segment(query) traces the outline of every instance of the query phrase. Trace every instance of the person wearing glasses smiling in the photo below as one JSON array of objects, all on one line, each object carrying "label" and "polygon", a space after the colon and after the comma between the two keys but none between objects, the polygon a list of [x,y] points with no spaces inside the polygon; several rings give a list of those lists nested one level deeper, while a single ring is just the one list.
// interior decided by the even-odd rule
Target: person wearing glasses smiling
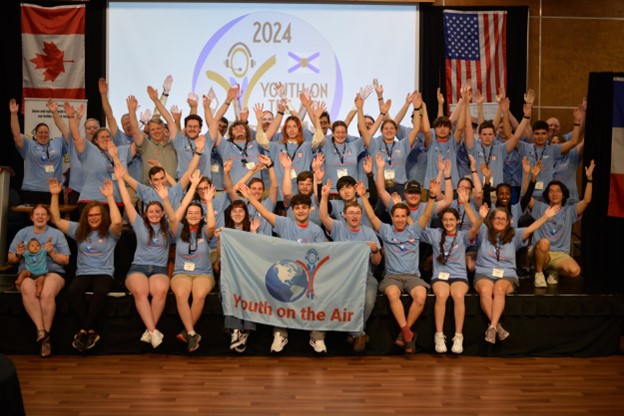
[{"label": "person wearing glasses smiling", "polygon": [[[190,353],[198,349],[201,335],[195,332],[195,326],[199,319],[203,310],[206,297],[214,287],[216,283],[211,262],[209,242],[214,236],[216,222],[212,203],[215,192],[214,186],[209,186],[207,190],[201,194],[202,201],[206,208],[206,215],[205,220],[202,203],[192,200],[195,194],[196,189],[202,178],[198,169],[191,176],[191,186],[175,213],[168,200],[166,188],[162,187],[157,188],[170,222],[170,227],[176,234],[176,248],[175,263],[171,285],[171,289],[175,295],[178,312],[184,326],[183,330],[177,335],[178,339],[187,343],[187,348]],[[192,302],[189,307],[189,299],[192,294]]]},{"label": "person wearing glasses smiling", "polygon": [[[485,333],[485,339],[488,343],[495,344],[497,339],[503,341],[509,337],[509,332],[504,329],[499,322],[505,307],[505,297],[516,289],[519,284],[516,268],[516,251],[527,244],[529,237],[559,211],[560,206],[552,206],[547,209],[528,227],[515,229],[510,223],[510,213],[505,207],[497,207],[492,210],[489,221],[485,221],[480,228],[478,237],[480,242],[476,260],[474,287],[480,298],[481,307],[487,316],[490,322]],[[487,213],[480,210],[480,218],[485,218]]]},{"label": "person wearing glasses smiling", "polygon": [[[102,203],[95,201],[88,204],[83,211],[78,222],[72,222],[62,219],[59,208],[59,195],[61,191],[61,184],[53,177],[49,182],[49,188],[52,195],[50,210],[53,222],[57,228],[75,240],[77,244],[77,265],[76,276],[69,287],[69,303],[78,316],[80,323],[80,330],[75,334],[72,345],[78,351],[83,352],[94,347],[100,338],[95,330],[98,318],[101,316],[107,301],[107,296],[114,282],[114,251],[122,230],[122,216],[114,200],[113,185],[110,180],[105,180],[99,190],[108,202],[108,210]],[[87,291],[94,292],[88,305],[84,296]]]}]

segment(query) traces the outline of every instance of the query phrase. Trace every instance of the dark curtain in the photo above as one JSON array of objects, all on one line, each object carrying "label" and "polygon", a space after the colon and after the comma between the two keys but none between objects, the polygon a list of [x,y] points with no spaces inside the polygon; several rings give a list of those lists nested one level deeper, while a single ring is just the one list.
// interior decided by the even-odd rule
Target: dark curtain
[{"label": "dark curtain", "polygon": [[[11,187],[20,189],[23,175],[23,160],[15,148],[10,130],[10,115],[8,109],[8,103],[11,98],[15,98],[18,102],[22,103],[22,52],[20,2],[16,1],[3,1],[0,16],[0,23],[3,42],[3,65],[0,65],[0,78],[2,85],[0,92],[0,116],[2,131],[3,143],[0,155],[0,165],[11,166],[16,174],[11,183]],[[90,99],[87,111],[87,117],[93,117],[103,122],[101,104],[97,82],[100,77],[105,75],[105,34],[106,0],[91,0],[86,3],[85,68],[86,75],[85,79],[86,95]],[[55,6],[80,4],[76,2],[39,1],[29,1],[24,3],[50,7]],[[20,116],[20,124],[23,129],[23,117]]]},{"label": "dark curtain", "polygon": [[[620,239],[624,234],[624,219],[607,216],[611,159],[613,92],[613,76],[624,77],[624,73],[590,73],[587,100],[587,110],[584,161],[586,167],[593,158],[596,164],[593,176],[593,187],[592,202],[584,214],[581,227],[582,239],[583,276],[595,290],[617,291],[624,294],[624,250]],[[583,190],[585,187],[585,179],[583,174]]]},{"label": "dark curtain", "polygon": [[442,93],[446,96],[445,59],[444,50],[445,50],[442,15],[444,10],[480,11],[487,10],[500,10],[507,11],[507,77],[508,83],[506,92],[511,101],[511,110],[517,117],[522,115],[523,94],[526,93],[527,41],[528,7],[453,7],[445,8],[428,5],[422,5],[421,12],[420,38],[421,44],[420,69],[420,88],[424,99],[427,104],[431,121],[435,118],[437,111],[436,89],[441,86]]}]

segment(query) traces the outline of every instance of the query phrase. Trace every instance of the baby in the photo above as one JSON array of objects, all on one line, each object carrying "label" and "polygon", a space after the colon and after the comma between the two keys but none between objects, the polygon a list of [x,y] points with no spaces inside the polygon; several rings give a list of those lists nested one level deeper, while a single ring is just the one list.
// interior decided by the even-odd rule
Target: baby
[{"label": "baby", "polygon": [[45,279],[45,275],[48,273],[47,262],[47,253],[41,246],[41,245],[37,239],[33,238],[27,244],[27,249],[23,254],[25,265],[25,269],[20,272],[16,281],[16,285],[19,289],[24,279],[29,278],[35,279],[36,287],[36,296],[40,297],[43,287]]}]

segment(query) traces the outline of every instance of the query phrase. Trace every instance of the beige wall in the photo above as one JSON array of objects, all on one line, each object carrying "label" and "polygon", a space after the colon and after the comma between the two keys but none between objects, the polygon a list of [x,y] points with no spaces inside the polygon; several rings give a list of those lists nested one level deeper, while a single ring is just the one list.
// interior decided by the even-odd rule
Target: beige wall
[{"label": "beige wall", "polygon": [[535,117],[544,118],[555,116],[561,120],[563,131],[570,131],[573,123],[571,111],[587,93],[589,72],[616,71],[624,71],[624,1],[620,0],[518,0],[496,1],[474,0],[461,1],[457,0],[438,1],[432,3],[437,6],[529,6],[529,16],[528,85],[536,90],[538,98],[534,112]]}]

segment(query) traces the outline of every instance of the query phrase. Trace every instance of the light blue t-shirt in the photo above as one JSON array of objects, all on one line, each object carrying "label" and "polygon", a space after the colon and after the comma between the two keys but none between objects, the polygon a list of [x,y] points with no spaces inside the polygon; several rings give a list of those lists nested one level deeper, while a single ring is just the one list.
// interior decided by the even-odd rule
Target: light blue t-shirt
[{"label": "light blue t-shirt", "polygon": [[440,254],[440,243],[442,235],[442,230],[435,228],[426,228],[421,235],[421,241],[430,244],[433,250],[433,269],[432,280],[438,280],[441,272],[449,274],[448,278],[439,280],[460,279],[467,280],[466,262],[465,257],[466,250],[473,242],[469,239],[466,231],[459,231],[454,235],[446,235],[444,245],[444,252],[445,262],[437,261]]},{"label": "light blue t-shirt", "polygon": [[24,260],[26,269],[30,272],[32,278],[40,277],[48,272],[47,263],[47,256],[48,254],[41,245],[40,250],[35,253],[31,253],[27,248],[23,255]]},{"label": "light blue t-shirt", "polygon": [[285,217],[276,216],[275,227],[276,233],[282,238],[300,243],[314,243],[327,241],[321,228],[314,223],[308,222],[306,226],[302,226],[296,223],[296,222]]},{"label": "light blue t-shirt", "polygon": [[477,255],[475,270],[476,275],[482,275],[494,278],[494,268],[503,270],[503,276],[517,279],[516,264],[516,251],[527,245],[528,239],[523,241],[522,236],[524,232],[524,228],[519,228],[515,230],[514,236],[511,242],[504,244],[498,243],[494,245],[488,240],[488,227],[482,223],[479,233],[479,239],[480,243]]},{"label": "light blue t-shirt", "polygon": [[[26,246],[30,240],[34,238],[38,240],[42,248],[51,236],[54,251],[63,255],[70,255],[70,251],[65,237],[63,233],[57,229],[49,226],[40,234],[35,233],[35,229],[34,226],[28,226],[18,231],[15,236],[10,246],[8,251],[15,254],[17,249],[17,244],[21,242]],[[65,274],[64,267],[54,262],[50,256],[47,256],[47,267],[49,272]],[[18,273],[25,269],[24,261],[21,261],[18,268]]]},{"label": "light blue t-shirt", "polygon": [[342,144],[334,144],[333,138],[326,139],[324,144],[318,149],[324,154],[325,158],[324,168],[325,170],[325,177],[332,180],[332,192],[336,192],[336,184],[339,178],[343,176],[350,176],[354,178],[358,178],[358,155],[366,150],[360,137],[350,142],[346,142]]},{"label": "light blue t-shirt", "polygon": [[213,271],[210,254],[209,239],[205,232],[205,226],[195,232],[191,231],[188,242],[183,241],[180,237],[184,226],[180,223],[176,236],[176,253],[174,271],[174,276],[178,274],[189,274],[193,275],[206,274],[213,275]]},{"label": "light blue t-shirt", "polygon": [[[84,180],[80,196],[80,202],[93,201],[98,201],[107,204],[107,200],[98,189],[106,179],[112,180],[114,172],[114,164],[113,159],[109,154],[90,142],[85,140],[84,143],[85,147],[83,152],[77,155],[83,166]],[[131,153],[130,146],[120,146],[117,149],[120,160],[124,167],[127,166],[127,162],[131,157]],[[119,193],[118,182],[113,180],[114,197],[116,202],[121,203],[122,199]]]},{"label": "light blue t-shirt", "polygon": [[[142,160],[139,152],[137,151],[135,155],[132,159],[127,162],[127,171],[130,176],[139,182],[142,182]],[[114,143],[117,146],[131,145],[133,142],[133,138],[128,136],[120,129],[118,129],[117,134],[112,137]]]},{"label": "light blue t-shirt", "polygon": [[135,219],[131,225],[136,235],[137,245],[133,261],[133,264],[140,265],[148,265],[166,267],[168,262],[169,248],[170,246],[169,241],[163,233],[159,224],[150,224],[154,231],[154,238],[149,238],[149,232],[144,223],[143,219],[140,215],[136,215]]},{"label": "light blue t-shirt", "polygon": [[[395,138],[392,144],[385,143],[383,136],[372,140],[369,152],[375,162],[378,152],[382,155],[385,160],[384,174],[384,178],[392,176],[395,183],[403,184],[407,182],[406,165],[407,159],[411,150],[409,141],[407,138],[400,140]],[[377,172],[376,166],[373,171]]]},{"label": "light blue t-shirt", "polygon": [[16,146],[19,153],[24,160],[24,176],[21,189],[23,190],[41,192],[49,192],[48,180],[52,177],[56,178],[59,183],[63,183],[62,170],[63,159],[64,155],[67,151],[67,147],[65,141],[62,137],[50,139],[48,144],[42,145],[26,136],[22,135],[24,145],[20,148]]},{"label": "light blue t-shirt", "polygon": [[[138,183],[137,190],[136,194],[138,199],[142,201],[146,205],[152,201],[159,201],[162,205],[163,201],[162,200],[153,187]],[[174,186],[168,188],[168,198],[172,207],[173,207],[174,211],[179,207],[184,195],[183,194],[183,190],[181,185],[178,181]]]},{"label": "light blue t-shirt", "polygon": [[[76,276],[87,275],[100,275],[104,274],[112,277],[114,273],[114,253],[115,247],[121,235],[116,236],[108,232],[105,237],[100,237],[98,231],[91,231],[88,235],[86,239],[78,243],[77,265]],[[75,240],[79,224],[76,222],[70,222],[69,226],[68,235]]]},{"label": "light blue t-shirt", "polygon": [[[378,250],[381,248],[379,240],[372,228],[362,225],[356,230],[352,230],[342,222],[338,221],[333,221],[332,229],[329,235],[335,241],[353,241],[374,242]],[[372,264],[369,260],[368,273],[369,275],[373,273],[372,268]]]},{"label": "light blue t-shirt", "polygon": [[[176,179],[181,178],[187,170],[190,163],[196,150],[196,145],[195,140],[190,139],[180,131],[178,131],[173,141],[173,145],[176,150],[177,156],[177,162]],[[212,177],[211,166],[211,162],[212,150],[214,143],[209,137],[206,137],[204,148],[200,157],[198,168],[201,172],[201,175],[210,178]]]},{"label": "light blue t-shirt", "polygon": [[[278,200],[283,200],[283,195],[282,186],[284,175],[287,174],[292,180],[292,189],[296,191],[297,187],[296,176],[303,171],[309,171],[313,158],[313,152],[311,148],[310,142],[304,142],[300,145],[296,143],[291,143],[271,142],[270,145],[269,155],[274,165],[275,172],[278,182],[279,189]],[[285,173],[283,168],[279,160],[280,153],[286,153],[292,160],[291,172]]]},{"label": "light blue t-shirt", "polygon": [[[442,156],[443,161],[450,160],[451,164],[451,175],[453,186],[455,187],[459,180],[459,174],[457,168],[457,152],[459,145],[451,135],[446,141],[438,141],[434,136],[427,152],[427,168],[424,183],[420,183],[425,189],[429,189],[429,184],[431,180],[436,178],[438,174],[438,157]],[[441,192],[445,192],[445,181],[442,182]],[[435,136],[433,129],[431,134]]]},{"label": "light blue t-shirt", "polygon": [[[475,159],[477,167],[484,163],[489,166],[491,173],[491,185],[495,187],[504,181],[504,168],[507,155],[506,144],[493,142],[490,146],[483,145],[481,139],[475,139],[472,149],[468,149]],[[478,169],[478,174],[482,184],[484,180],[484,176]]]},{"label": "light blue t-shirt", "polygon": [[561,155],[560,149],[561,145],[557,144],[546,144],[545,146],[536,148],[534,144],[530,143],[520,142],[519,143],[518,151],[521,159],[526,156],[532,167],[540,160],[542,161],[542,167],[537,179],[538,182],[543,182],[544,189],[553,178],[554,168],[554,163]]},{"label": "light blue t-shirt", "polygon": [[[581,218],[578,214],[576,205],[567,205],[562,207],[555,215],[547,220],[546,223],[536,230],[533,235],[533,241],[536,242],[543,238],[550,240],[550,251],[570,253],[572,228],[573,224]],[[535,220],[543,216],[549,204],[535,200],[531,214]]]},{"label": "light blue t-shirt", "polygon": [[[233,161],[230,173],[232,183],[235,184],[248,172],[248,163],[258,164],[258,156],[260,152],[258,144],[254,141],[244,142],[235,142],[222,138],[217,148],[218,151],[223,161],[227,161],[230,157]],[[257,172],[251,177],[256,178],[261,178],[260,172]]]},{"label": "light blue t-shirt", "polygon": [[379,230],[379,235],[383,243],[385,256],[385,271],[386,275],[395,274],[407,274],[421,276],[418,268],[419,262],[419,246],[422,229],[418,223],[411,225],[400,231],[396,231],[392,225],[382,223]]}]

